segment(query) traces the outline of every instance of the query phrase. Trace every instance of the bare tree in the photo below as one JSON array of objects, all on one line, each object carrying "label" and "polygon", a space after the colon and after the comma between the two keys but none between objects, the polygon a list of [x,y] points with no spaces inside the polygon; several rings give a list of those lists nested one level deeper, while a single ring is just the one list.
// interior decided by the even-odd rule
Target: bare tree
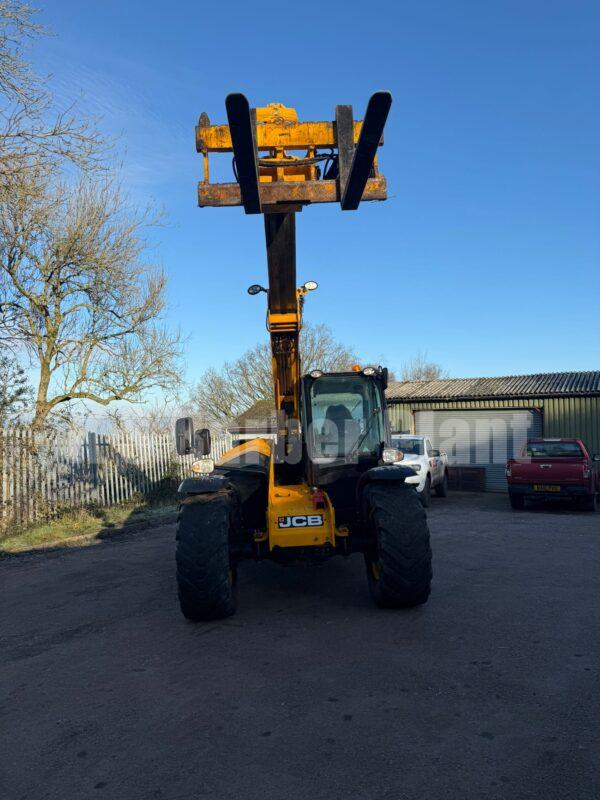
[{"label": "bare tree", "polygon": [[165,302],[165,277],[160,271],[145,262],[143,230],[154,219],[129,207],[117,186],[109,180],[95,181],[82,177],[75,186],[55,180],[42,168],[16,172],[0,181],[0,337],[27,350],[39,372],[34,425],[40,428],[54,409],[73,400],[90,400],[104,405],[121,398],[139,402],[150,388],[171,389],[179,380],[177,362],[180,351],[179,336],[171,334],[160,325]]},{"label": "bare tree", "polygon": [[31,389],[25,371],[17,362],[11,352],[2,350],[0,354],[0,428],[19,419],[20,415],[28,408],[32,399]]},{"label": "bare tree", "polygon": [[34,73],[25,57],[25,50],[28,43],[47,31],[33,21],[35,9],[25,3],[0,0],[0,175],[43,164],[47,170],[56,169],[66,160],[75,165],[86,169],[102,165],[107,144],[91,121],[79,118],[74,108],[55,110],[52,95],[45,80]]},{"label": "bare tree", "polygon": [[[221,370],[209,369],[204,373],[191,399],[194,407],[213,425],[221,426],[241,415],[259,401],[272,401],[273,393],[270,342],[263,342],[250,349],[234,362],[226,362]],[[312,326],[307,324],[302,330],[300,340],[302,371],[307,372],[317,368],[326,371],[340,371],[349,369],[358,360],[351,349],[335,340],[330,329],[324,325]]]},{"label": "bare tree", "polygon": [[183,416],[188,416],[186,409],[181,408],[176,398],[161,397],[151,402],[135,408],[131,407],[107,409],[105,420],[116,431],[126,433],[132,432],[154,436],[169,434],[173,434],[176,418]]},{"label": "bare tree", "polygon": [[426,381],[446,378],[449,374],[439,364],[428,361],[427,353],[420,351],[411,359],[402,365],[401,374],[401,380],[406,381]]}]

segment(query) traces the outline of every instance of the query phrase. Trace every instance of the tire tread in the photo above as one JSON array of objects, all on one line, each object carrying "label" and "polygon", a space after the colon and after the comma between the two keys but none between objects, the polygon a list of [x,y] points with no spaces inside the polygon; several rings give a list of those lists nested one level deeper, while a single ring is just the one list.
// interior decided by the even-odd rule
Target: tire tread
[{"label": "tire tread", "polygon": [[232,525],[236,524],[237,511],[235,502],[230,492],[221,492],[213,495],[197,495],[186,498],[180,506],[176,536],[176,572],[179,602],[183,615],[190,620],[214,620],[232,615],[236,609],[236,593],[231,570],[229,548],[229,536]]},{"label": "tire tread", "polygon": [[426,513],[418,496],[412,487],[404,485],[390,487],[375,483],[366,488],[366,497],[374,525],[377,542],[377,555],[380,571],[378,580],[373,574],[371,567],[372,558],[366,557],[370,591],[378,606],[390,608],[407,608],[425,603],[430,595],[432,574],[432,557]]}]

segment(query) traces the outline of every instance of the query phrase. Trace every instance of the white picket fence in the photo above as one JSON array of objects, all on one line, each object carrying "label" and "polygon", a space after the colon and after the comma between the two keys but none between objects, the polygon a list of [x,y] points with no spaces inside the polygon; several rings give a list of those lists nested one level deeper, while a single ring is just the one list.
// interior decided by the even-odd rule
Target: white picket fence
[{"label": "white picket fence", "polygon": [[[128,502],[136,495],[152,498],[169,495],[180,479],[189,474],[194,455],[179,456],[175,453],[173,437],[168,435],[112,434],[86,433],[82,434],[36,435],[28,428],[16,428],[11,430],[0,430],[0,535],[53,516],[63,509],[91,506],[110,506]],[[212,455],[217,460],[231,445],[231,436],[224,434],[213,437]]]}]

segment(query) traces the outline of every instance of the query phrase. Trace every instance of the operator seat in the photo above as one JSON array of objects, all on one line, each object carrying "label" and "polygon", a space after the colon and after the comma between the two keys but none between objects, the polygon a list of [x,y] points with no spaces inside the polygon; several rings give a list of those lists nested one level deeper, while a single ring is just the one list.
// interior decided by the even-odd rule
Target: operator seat
[{"label": "operator seat", "polygon": [[348,408],[343,404],[334,404],[336,405],[331,405],[326,409],[325,419],[334,423],[339,428],[343,429],[345,421],[353,418]]},{"label": "operator seat", "polygon": [[343,404],[335,404],[330,406],[326,409],[325,420],[322,431],[323,435],[329,435],[336,439],[338,446],[338,455],[343,455],[346,450],[346,438],[349,432],[349,421],[353,421],[352,415],[347,407]]}]

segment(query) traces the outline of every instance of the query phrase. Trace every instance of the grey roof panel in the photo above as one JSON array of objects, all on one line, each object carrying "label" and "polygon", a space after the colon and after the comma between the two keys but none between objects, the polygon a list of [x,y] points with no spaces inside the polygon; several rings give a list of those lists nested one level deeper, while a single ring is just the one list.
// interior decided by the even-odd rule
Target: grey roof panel
[{"label": "grey roof panel", "polygon": [[441,379],[425,381],[413,381],[391,382],[386,392],[388,400],[412,400],[489,399],[507,397],[534,397],[554,395],[589,395],[600,394],[600,370],[587,372],[566,372],[484,378],[473,378]]}]

